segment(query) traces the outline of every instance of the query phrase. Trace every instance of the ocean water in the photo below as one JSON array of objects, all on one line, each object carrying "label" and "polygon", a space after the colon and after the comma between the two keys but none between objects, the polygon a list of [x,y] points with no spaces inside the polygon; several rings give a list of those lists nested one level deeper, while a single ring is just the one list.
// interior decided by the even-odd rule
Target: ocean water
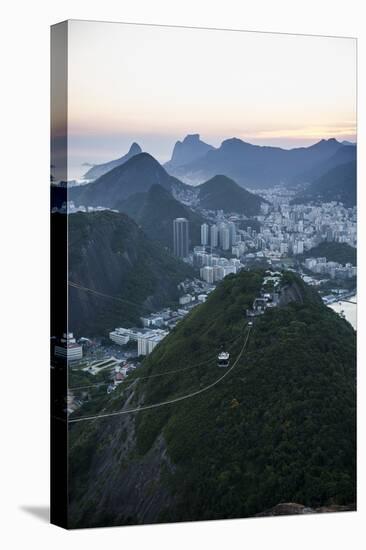
[{"label": "ocean water", "polygon": [[[338,313],[340,313],[343,309],[345,317],[356,330],[357,328],[357,305],[346,302],[340,301],[342,302],[336,302],[328,306]],[[357,295],[355,295],[351,297],[348,299],[353,302],[357,302]]]},{"label": "ocean water", "polygon": [[78,163],[77,161],[71,162],[69,160],[68,167],[68,180],[74,180],[79,181],[83,180],[83,178],[84,174],[88,171],[91,166],[85,165],[82,164],[84,163]]}]

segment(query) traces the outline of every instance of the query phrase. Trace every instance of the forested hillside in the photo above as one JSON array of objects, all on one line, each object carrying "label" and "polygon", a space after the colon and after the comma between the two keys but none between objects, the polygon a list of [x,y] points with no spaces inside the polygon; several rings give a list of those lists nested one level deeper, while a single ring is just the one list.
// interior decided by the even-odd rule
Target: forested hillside
[{"label": "forested hillside", "polygon": [[355,332],[347,322],[321,303],[318,295],[293,274],[284,274],[283,293],[293,299],[286,306],[270,309],[256,319],[244,353],[240,354],[248,329],[245,311],[260,290],[263,272],[242,272],[236,276],[228,276],[202,306],[196,308],[152,353],[126,389],[105,406],[105,412],[157,403],[203,389],[213,384],[223,373],[216,365],[217,352],[223,347],[230,351],[233,369],[225,379],[205,391],[178,403],[146,411],[73,424],[70,429],[71,516],[75,526],[89,526],[168,521],[182,521],[253,516],[283,502],[294,502],[313,507],[331,504],[355,505],[355,419],[356,411],[355,388]]},{"label": "forested hillside", "polygon": [[164,250],[159,244],[149,241],[134,221],[124,214],[108,211],[89,213],[80,213],[69,216],[69,282],[91,289],[96,292],[91,292],[71,286],[69,290],[69,326],[78,336],[105,335],[117,326],[138,324],[140,316],[172,303],[176,304],[179,296],[177,286],[184,278],[193,276],[193,269]]}]

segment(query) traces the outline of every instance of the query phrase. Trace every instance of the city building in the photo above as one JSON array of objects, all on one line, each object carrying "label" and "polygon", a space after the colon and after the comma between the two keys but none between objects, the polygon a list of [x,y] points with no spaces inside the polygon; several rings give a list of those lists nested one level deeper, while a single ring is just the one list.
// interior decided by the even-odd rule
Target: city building
[{"label": "city building", "polygon": [[109,338],[114,342],[119,345],[124,345],[131,341],[137,342],[138,338],[141,334],[141,330],[131,329],[127,329],[120,327],[122,328],[117,328],[109,333]]},{"label": "city building", "polygon": [[120,328],[116,328],[115,330],[109,333],[109,337],[111,340],[119,345],[124,345],[128,343],[130,339],[130,331],[127,329]]},{"label": "city building", "polygon": [[177,218],[173,220],[173,251],[175,256],[182,258],[187,258],[189,253],[189,221],[185,218]]},{"label": "city building", "polygon": [[211,247],[216,248],[218,247],[218,229],[217,225],[212,225],[210,229],[210,241]]},{"label": "city building", "polygon": [[201,245],[206,246],[209,244],[209,228],[208,224],[205,223],[201,225]]},{"label": "city building", "polygon": [[188,304],[192,302],[193,298],[190,294],[188,294],[181,296],[179,299],[179,303],[180,305],[184,305]]},{"label": "city building", "polygon": [[331,279],[346,279],[356,277],[357,273],[357,267],[349,263],[343,265],[337,262],[332,261],[328,261],[325,257],[314,258],[310,257],[311,258],[306,258],[303,264],[305,268],[314,273],[324,275],[329,275]]},{"label": "city building", "polygon": [[220,247],[225,251],[230,249],[230,232],[229,227],[225,224],[224,223],[220,225],[219,234]]},{"label": "city building", "polygon": [[159,343],[168,333],[168,331],[161,330],[159,329],[155,329],[140,335],[137,341],[138,347],[138,355],[143,355],[145,356],[151,353],[153,350]]},{"label": "city building", "polygon": [[210,284],[213,284],[214,280],[214,268],[210,266],[205,266],[200,269],[200,275],[203,280]]},{"label": "city building", "polygon": [[144,316],[140,318],[142,322],[144,327],[159,327],[163,325],[164,323],[164,318],[162,315],[153,313],[148,316]]},{"label": "city building", "polygon": [[62,358],[68,361],[73,361],[82,359],[83,355],[83,350],[82,345],[76,343],[76,339],[73,337],[73,333],[64,333],[58,344],[56,344],[54,348],[54,352],[55,356]]},{"label": "city building", "polygon": [[228,227],[230,235],[230,246],[234,246],[236,244],[237,236],[236,227],[235,223],[231,221],[230,223],[229,221]]}]

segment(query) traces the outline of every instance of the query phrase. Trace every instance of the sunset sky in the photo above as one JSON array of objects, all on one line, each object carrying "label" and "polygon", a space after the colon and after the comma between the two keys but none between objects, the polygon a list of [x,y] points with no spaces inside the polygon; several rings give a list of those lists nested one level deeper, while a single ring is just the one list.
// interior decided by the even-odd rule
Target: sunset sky
[{"label": "sunset sky", "polygon": [[[322,138],[356,139],[356,39],[149,26],[109,23],[70,21],[69,26],[69,94],[68,98],[69,120],[69,152],[71,163],[102,162],[125,153],[132,141],[136,141],[160,161],[169,160],[174,142],[189,133],[200,133],[202,139],[216,146],[223,140],[234,136],[254,143],[275,145],[287,148],[311,144]],[[244,20],[237,26],[246,26]]]}]

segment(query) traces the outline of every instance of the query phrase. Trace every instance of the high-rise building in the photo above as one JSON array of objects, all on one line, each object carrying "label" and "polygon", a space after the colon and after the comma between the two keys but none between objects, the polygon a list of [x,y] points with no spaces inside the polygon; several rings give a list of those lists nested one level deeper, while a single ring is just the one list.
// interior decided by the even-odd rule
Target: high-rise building
[{"label": "high-rise building", "polygon": [[221,250],[229,250],[230,248],[230,232],[229,227],[225,224],[224,223],[220,225],[219,236]]},{"label": "high-rise building", "polygon": [[216,248],[218,247],[218,228],[216,225],[212,225],[210,229],[210,243],[211,247]]},{"label": "high-rise building", "polygon": [[208,224],[205,223],[201,225],[201,244],[204,246],[208,245],[209,239],[209,228]]},{"label": "high-rise building", "polygon": [[236,244],[236,226],[234,222],[229,222],[228,227],[229,227],[230,237],[230,246],[232,246]]},{"label": "high-rise building", "polygon": [[293,246],[293,253],[296,254],[303,254],[304,250],[304,245],[303,241],[296,241]]},{"label": "high-rise building", "polygon": [[137,341],[138,347],[137,351],[138,355],[146,355],[150,354],[153,350],[168,333],[167,331],[157,329],[140,335]]},{"label": "high-rise building", "polygon": [[206,266],[200,269],[200,275],[202,279],[208,283],[212,284],[214,281],[214,268],[210,266]]},{"label": "high-rise building", "polygon": [[173,220],[173,251],[175,256],[182,258],[188,257],[189,249],[189,221],[185,218],[177,218]]},{"label": "high-rise building", "polygon": [[224,277],[224,268],[221,266],[217,265],[213,267],[213,273],[214,281],[216,282],[222,280]]}]

